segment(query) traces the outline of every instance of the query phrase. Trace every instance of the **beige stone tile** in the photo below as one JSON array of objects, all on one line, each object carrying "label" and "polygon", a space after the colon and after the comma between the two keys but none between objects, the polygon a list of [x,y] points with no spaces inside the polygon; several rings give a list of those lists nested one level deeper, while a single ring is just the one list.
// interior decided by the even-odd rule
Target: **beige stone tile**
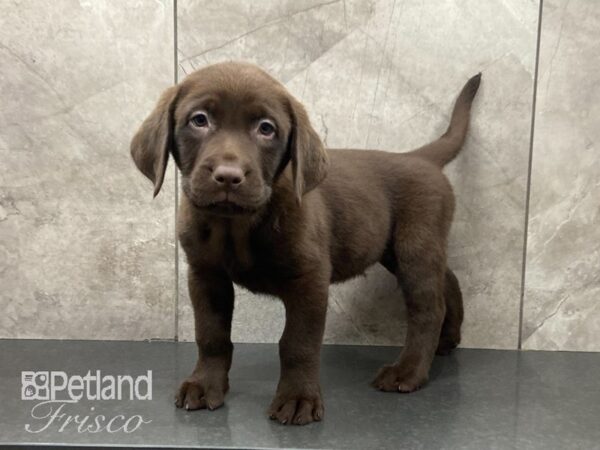
[{"label": "beige stone tile", "polygon": [[[457,210],[449,247],[449,265],[455,270],[464,290],[466,313],[463,345],[471,347],[517,348],[527,169],[538,8],[538,1],[469,2],[355,1],[291,3],[269,2],[252,3],[235,1],[222,5],[184,0],[179,2],[179,49],[181,74],[207,64],[230,59],[241,59],[258,63],[284,82],[306,106],[316,127],[329,147],[353,147],[405,151],[433,139],[445,129],[454,98],[468,77],[483,70],[483,84],[474,108],[472,130],[462,155],[447,170],[457,194]],[[401,296],[392,277],[379,267],[346,284],[332,287],[326,341],[340,343],[385,344],[402,343],[405,329]],[[275,341],[283,325],[281,306],[245,294],[236,305],[234,336],[239,341]],[[181,286],[181,337],[193,337],[186,288]]]},{"label": "beige stone tile", "polygon": [[173,81],[173,6],[171,2],[75,2],[63,0],[51,2],[3,2],[0,6],[0,145],[0,288],[0,337],[29,338],[124,339],[171,338],[174,334],[174,177],[171,169],[160,197],[153,201],[151,185],[135,168],[129,155],[129,140],[142,119],[151,110],[159,92]]},{"label": "beige stone tile", "polygon": [[598,56],[600,52],[600,4],[582,0],[568,1],[544,0],[539,74],[532,170],[523,332],[523,346],[527,349],[600,351],[600,126],[600,84]]}]

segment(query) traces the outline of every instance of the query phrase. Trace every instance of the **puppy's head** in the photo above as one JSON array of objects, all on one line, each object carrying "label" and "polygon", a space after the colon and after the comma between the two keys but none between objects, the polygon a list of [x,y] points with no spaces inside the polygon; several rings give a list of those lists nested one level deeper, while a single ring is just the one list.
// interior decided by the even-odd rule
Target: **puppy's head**
[{"label": "puppy's head", "polygon": [[320,183],[326,175],[327,158],[323,145],[312,126],[302,105],[290,95],[282,85],[256,66],[239,63],[223,63],[204,68],[188,76],[182,83],[166,90],[152,113],[143,123],[131,142],[131,154],[137,166],[154,184],[154,195],[158,194],[163,181],[170,152],[182,174],[182,189],[191,202],[199,208],[221,215],[230,215],[256,212],[269,201],[274,184],[289,162],[293,179],[293,187],[297,200]]}]

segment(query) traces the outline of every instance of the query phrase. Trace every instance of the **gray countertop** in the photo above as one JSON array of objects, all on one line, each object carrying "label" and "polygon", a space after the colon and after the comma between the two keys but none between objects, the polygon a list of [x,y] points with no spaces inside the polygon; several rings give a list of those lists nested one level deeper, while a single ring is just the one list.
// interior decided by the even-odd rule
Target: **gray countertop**
[{"label": "gray countertop", "polygon": [[[460,349],[450,356],[435,358],[430,382],[423,390],[410,394],[380,393],[371,388],[369,382],[380,365],[392,361],[398,353],[397,348],[365,346],[324,346],[321,375],[325,405],[325,420],[304,427],[282,426],[267,419],[266,410],[275,389],[279,370],[276,344],[237,344],[230,379],[231,388],[223,408],[213,412],[177,410],[173,404],[174,392],[182,378],[189,374],[195,362],[195,345],[190,343],[151,342],[41,341],[0,340],[0,443],[10,448],[24,444],[47,447],[57,445],[167,448],[171,447],[202,448],[422,449],[553,448],[583,449],[600,448],[600,353],[527,352]],[[40,404],[43,400],[22,400],[22,371],[62,371],[69,375],[84,375],[97,370],[103,375],[142,375],[152,370],[152,400],[82,400],[72,403]],[[116,429],[126,419],[149,421],[130,433],[120,430],[110,433],[104,428],[97,432],[79,432],[77,423],[88,417],[89,430],[94,431],[95,420],[115,419]],[[50,420],[60,406],[62,415]]]}]

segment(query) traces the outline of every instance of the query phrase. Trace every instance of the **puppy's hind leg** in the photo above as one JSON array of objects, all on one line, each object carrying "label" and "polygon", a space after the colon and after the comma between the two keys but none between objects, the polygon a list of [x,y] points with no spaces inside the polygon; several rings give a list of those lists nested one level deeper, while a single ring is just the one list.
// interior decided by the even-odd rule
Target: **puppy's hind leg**
[{"label": "puppy's hind leg", "polygon": [[[396,275],[404,292],[407,310],[408,330],[405,344],[397,362],[382,367],[371,385],[382,391],[411,392],[420,388],[427,380],[430,367],[438,344],[446,307],[443,294],[445,271],[445,252],[443,243],[439,242],[439,238],[422,226],[413,232],[399,231],[395,235],[394,252],[396,259]],[[391,268],[392,264],[386,263],[385,267]],[[403,230],[407,230],[411,227],[402,227]]]},{"label": "puppy's hind leg", "polygon": [[445,355],[450,353],[453,349],[457,347],[461,340],[461,327],[464,315],[463,302],[462,295],[458,280],[453,272],[448,267],[446,270],[444,288],[444,298],[446,306],[446,312],[436,353],[439,355]]},{"label": "puppy's hind leg", "polygon": [[[446,307],[446,311],[441,331],[436,354],[441,355],[447,355],[460,344],[461,338],[461,327],[464,316],[463,301],[462,294],[458,280],[454,273],[448,267],[446,270],[444,286],[444,299]],[[397,262],[392,248],[388,248],[382,257],[380,262],[391,274],[396,275],[397,271]]]}]

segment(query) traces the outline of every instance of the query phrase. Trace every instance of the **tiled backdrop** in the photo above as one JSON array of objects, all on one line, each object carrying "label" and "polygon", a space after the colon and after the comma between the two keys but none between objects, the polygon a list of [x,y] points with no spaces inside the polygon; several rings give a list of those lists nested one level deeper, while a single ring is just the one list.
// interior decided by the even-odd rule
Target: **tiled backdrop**
[{"label": "tiled backdrop", "polygon": [[570,1],[544,0],[544,9],[537,95],[530,202],[527,265],[524,308],[523,347],[529,349],[600,351],[600,60],[600,3],[589,0],[574,0]]},{"label": "tiled backdrop", "polygon": [[76,1],[60,0],[49,2],[13,1],[0,3],[0,312],[0,337],[34,338],[146,339],[151,337],[166,338],[173,337],[174,291],[174,179],[172,170],[162,195],[153,202],[146,181],[135,173],[128,150],[129,140],[141,117],[153,106],[158,92],[173,83],[173,5],[169,2]]},{"label": "tiled backdrop", "polygon": [[[520,336],[524,349],[600,350],[600,184],[599,129],[600,82],[596,57],[600,50],[600,4],[587,0],[507,0],[490,2],[437,0],[433,2],[379,0],[297,1],[190,0],[125,2],[60,0],[49,5],[15,2],[0,4],[0,301],[0,337],[110,339],[193,338],[192,315],[186,288],[184,259],[175,260],[174,221],[175,178],[172,164],[162,193],[152,202],[151,186],[136,170],[128,155],[128,141],[165,87],[174,82],[176,42],[178,77],[209,63],[238,58],[260,64],[283,82],[304,103],[327,146],[405,151],[432,139],[445,129],[453,100],[466,78],[481,70],[484,80],[475,105],[470,136],[461,156],[446,169],[459,199],[450,244],[450,264],[462,283],[466,309],[463,345],[471,347],[518,348]],[[403,300],[392,277],[377,267],[352,282],[332,287],[326,339],[330,343],[389,344],[404,341]],[[258,297],[240,289],[237,297],[234,330],[235,341],[276,342],[283,327],[283,309],[276,300]],[[536,112],[533,105],[537,42],[540,52]],[[530,182],[528,182],[532,116],[536,118]],[[523,299],[523,248],[526,234],[528,246]],[[541,35],[537,31],[542,7]]]}]

